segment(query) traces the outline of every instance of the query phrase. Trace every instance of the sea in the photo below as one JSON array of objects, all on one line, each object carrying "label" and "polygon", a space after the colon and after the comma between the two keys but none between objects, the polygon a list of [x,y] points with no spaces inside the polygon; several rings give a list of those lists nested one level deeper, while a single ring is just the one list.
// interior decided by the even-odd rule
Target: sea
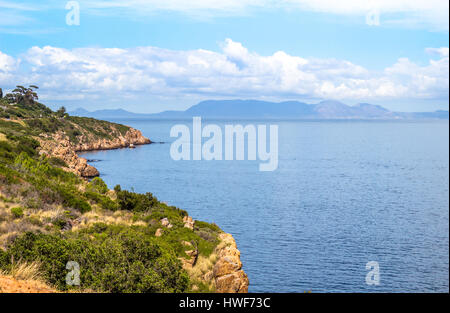
[{"label": "sea", "polygon": [[131,126],[142,131],[154,144],[115,150],[81,153],[101,174],[101,178],[112,188],[119,183],[124,188],[138,192],[150,192],[160,200],[188,211],[194,219],[215,223],[235,238],[240,251],[244,269],[250,280],[249,292],[449,292],[449,125],[448,121],[271,120],[232,120],[202,119],[203,125],[214,124],[224,129],[225,125],[278,125],[278,168],[273,171],[259,171],[260,160],[173,160],[169,149],[178,138],[170,136],[171,128],[178,124],[190,126],[193,119],[111,119],[111,121]]}]

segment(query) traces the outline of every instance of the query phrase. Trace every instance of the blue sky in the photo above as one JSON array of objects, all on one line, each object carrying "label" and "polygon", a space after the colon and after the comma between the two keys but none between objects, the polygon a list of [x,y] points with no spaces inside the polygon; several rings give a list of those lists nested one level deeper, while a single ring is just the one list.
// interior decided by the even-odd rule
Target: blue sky
[{"label": "blue sky", "polygon": [[0,0],[0,87],[7,89],[16,84],[40,84],[43,102],[55,107],[65,104],[68,108],[83,107],[89,109],[121,107],[136,112],[155,112],[167,109],[184,109],[203,99],[255,98],[278,101],[289,100],[315,102],[325,99],[336,99],[348,103],[369,102],[383,105],[393,110],[412,111],[427,111],[448,108],[448,2],[435,0],[421,1],[372,1],[369,7],[360,1],[344,0],[340,2],[323,0],[239,0],[194,0],[189,2],[180,0],[80,1],[80,26],[66,24],[66,1],[18,1]]}]

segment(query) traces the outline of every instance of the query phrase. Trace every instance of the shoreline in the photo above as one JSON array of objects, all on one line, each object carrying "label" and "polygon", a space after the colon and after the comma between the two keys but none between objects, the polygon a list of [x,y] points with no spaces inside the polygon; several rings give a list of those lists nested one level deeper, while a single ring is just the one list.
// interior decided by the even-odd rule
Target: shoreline
[{"label": "shoreline", "polygon": [[[243,265],[240,259],[240,252],[237,248],[237,243],[232,235],[221,230],[222,232],[219,236],[219,243],[215,249],[215,252],[218,256],[217,260],[214,264],[211,270],[203,275],[203,279],[206,281],[213,280],[216,289],[216,293],[248,293],[249,281],[248,276],[242,268]],[[102,148],[102,149],[81,150],[75,151],[79,159],[89,161],[77,153],[125,149],[130,147],[128,146]],[[183,262],[185,265],[187,270],[192,269],[195,265],[196,258],[192,265],[187,262]],[[154,143],[149,139],[142,136],[143,138],[148,139],[148,143],[139,143],[134,145],[145,145]],[[84,178],[92,178],[100,176],[100,172],[96,168],[91,166],[97,170],[98,174],[97,176],[87,177]],[[193,225],[195,225],[195,220],[192,220]]]},{"label": "shoreline", "polygon": [[64,161],[67,166],[68,170],[84,178],[89,178],[98,177],[100,174],[96,168],[88,163],[86,159],[77,154],[83,152],[109,150],[124,148],[129,148],[131,144],[134,146],[150,144],[153,142],[142,135],[141,131],[129,127],[126,133],[117,136],[112,139],[100,138],[90,138],[86,136],[81,136],[78,143],[73,143],[65,132],[59,132],[52,136],[36,137],[40,144],[40,149],[39,154],[58,158]]}]

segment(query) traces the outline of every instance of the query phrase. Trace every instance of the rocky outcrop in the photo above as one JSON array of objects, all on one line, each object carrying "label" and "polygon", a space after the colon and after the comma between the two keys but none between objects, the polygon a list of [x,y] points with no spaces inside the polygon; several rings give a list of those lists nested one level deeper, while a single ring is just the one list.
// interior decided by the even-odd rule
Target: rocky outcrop
[{"label": "rocky outcrop", "polygon": [[195,222],[192,217],[188,216],[184,216],[183,219],[184,227],[185,227],[192,230],[194,229],[194,224]]},{"label": "rocky outcrop", "polygon": [[94,167],[88,164],[86,159],[78,156],[76,152],[86,151],[115,149],[128,147],[130,144],[137,145],[149,144],[151,142],[148,138],[144,137],[140,131],[130,128],[123,136],[117,132],[114,139],[99,138],[95,138],[90,134],[81,134],[78,139],[79,143],[75,144],[70,141],[68,136],[63,132],[59,132],[51,136],[43,134],[37,139],[40,143],[40,153],[52,157],[56,157],[63,160],[68,165],[69,171],[83,177],[94,177],[99,176],[98,170]]},{"label": "rocky outcrop", "polygon": [[[215,291],[219,293],[248,293],[249,280],[242,268],[242,263],[240,259],[240,254],[235,241],[231,234],[223,233],[218,234],[219,243],[213,253],[218,257],[213,263],[210,263],[211,258],[206,258],[203,256],[199,256],[198,250],[192,242],[182,241],[181,243],[188,248],[185,252],[188,257],[180,258],[183,268],[189,273],[194,273],[195,277],[207,285],[215,286]],[[194,228],[195,221],[189,216],[183,217],[184,227],[191,229]],[[200,268],[196,268],[197,259],[199,260]],[[198,272],[202,273],[200,277],[196,276]],[[205,265],[207,268],[205,271]]]},{"label": "rocky outcrop", "polygon": [[40,155],[46,155],[49,157],[54,157],[58,158],[62,160],[67,164],[69,171],[83,177],[94,177],[100,175],[97,169],[87,163],[87,160],[83,158],[78,156],[74,147],[65,134],[61,133],[58,133],[51,137],[46,135],[43,139],[38,137],[40,144]]},{"label": "rocky outcrop", "polygon": [[160,228],[158,228],[155,233],[156,238],[157,237],[161,237],[162,235],[162,229]]},{"label": "rocky outcrop", "polygon": [[240,252],[237,248],[236,243],[231,234],[223,233],[218,236],[222,243],[215,249],[218,256],[218,260],[214,266],[212,273],[215,280],[216,292],[221,293],[248,293],[249,280],[246,274],[242,269],[242,263],[240,260]]},{"label": "rocky outcrop", "polygon": [[107,150],[123,148],[129,147],[131,145],[135,146],[138,145],[150,144],[152,142],[150,140],[142,135],[141,131],[131,128],[123,135],[119,135],[112,139],[108,139],[104,138],[99,140],[86,140],[88,136],[84,135],[80,136],[80,143],[74,146],[75,151],[78,152],[100,150]]},{"label": "rocky outcrop", "polygon": [[172,228],[174,226],[169,222],[168,218],[164,218],[160,220],[161,225],[168,228]]},{"label": "rocky outcrop", "polygon": [[189,258],[181,258],[183,268],[188,268],[188,267],[192,268],[196,264],[198,257],[198,248],[194,247],[194,246],[191,242],[183,241],[181,243],[191,249],[190,250],[186,250],[185,253],[188,257]]}]

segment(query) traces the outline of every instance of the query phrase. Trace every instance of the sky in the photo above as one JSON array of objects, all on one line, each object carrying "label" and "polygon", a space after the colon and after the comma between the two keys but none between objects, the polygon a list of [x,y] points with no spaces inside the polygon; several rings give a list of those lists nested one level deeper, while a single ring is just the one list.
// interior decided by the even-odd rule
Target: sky
[{"label": "sky", "polygon": [[17,85],[39,85],[40,100],[54,109],[62,105],[71,110],[80,107],[90,110],[120,108],[135,112],[153,113],[168,110],[183,110],[205,99],[254,99],[274,101],[296,100],[311,103],[332,99],[352,105],[362,102],[378,104],[395,111],[431,111],[449,108],[449,0],[339,0],[118,0],[40,1],[0,0],[0,88],[7,92]]}]

